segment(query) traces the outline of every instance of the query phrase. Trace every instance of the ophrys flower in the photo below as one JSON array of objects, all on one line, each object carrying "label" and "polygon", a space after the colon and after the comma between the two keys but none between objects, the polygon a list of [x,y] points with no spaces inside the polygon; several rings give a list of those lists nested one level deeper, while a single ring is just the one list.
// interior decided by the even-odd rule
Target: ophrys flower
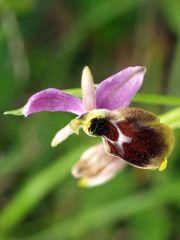
[{"label": "ophrys flower", "polygon": [[35,112],[49,111],[71,112],[78,116],[56,134],[52,142],[52,146],[54,147],[74,133],[78,134],[81,127],[87,135],[95,137],[102,137],[103,143],[90,148],[82,156],[79,162],[73,166],[72,171],[73,176],[80,179],[81,185],[88,186],[93,186],[101,184],[107,181],[116,175],[122,168],[125,162],[139,168],[164,170],[167,164],[167,158],[172,150],[174,141],[173,132],[167,125],[161,123],[158,117],[154,114],[138,108],[129,108],[128,106],[136,93],[141,87],[146,69],[140,66],[127,68],[101,82],[95,90],[92,75],[88,67],[85,67],[82,74],[81,86],[82,90],[82,101],[81,99],[56,89],[47,89],[33,95],[22,109],[6,112],[8,114],[24,115],[26,117]]}]

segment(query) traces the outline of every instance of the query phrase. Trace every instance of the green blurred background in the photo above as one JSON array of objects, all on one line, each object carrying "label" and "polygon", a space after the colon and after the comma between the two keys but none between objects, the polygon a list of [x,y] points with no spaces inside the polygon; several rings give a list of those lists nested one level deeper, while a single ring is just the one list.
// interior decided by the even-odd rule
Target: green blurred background
[{"label": "green blurred background", "polygon": [[[128,66],[137,65],[145,65],[148,69],[143,87],[141,91],[145,93],[179,96],[180,80],[180,0],[165,0],[159,1],[145,0],[65,0],[0,0],[0,109],[1,113],[0,126],[0,239],[29,240],[91,240],[149,240],[180,239],[180,178],[179,145],[180,135],[178,128],[174,130],[176,137],[176,147],[170,159],[167,170],[163,172],[139,170],[128,166],[113,180],[102,186],[91,189],[80,189],[70,173],[71,166],[78,160],[83,150],[95,144],[99,139],[92,139],[82,133],[79,137],[74,135],[55,149],[51,149],[50,142],[56,131],[65,125],[74,115],[66,113],[45,113],[35,114],[27,119],[22,117],[6,116],[1,115],[4,111],[21,107],[33,93],[48,87],[54,87],[63,89],[79,87],[82,68],[86,65],[90,66],[96,83],[118,71]],[[154,97],[155,104],[142,104],[146,99],[137,105],[160,114],[170,110],[175,107],[156,104],[156,98]]]}]

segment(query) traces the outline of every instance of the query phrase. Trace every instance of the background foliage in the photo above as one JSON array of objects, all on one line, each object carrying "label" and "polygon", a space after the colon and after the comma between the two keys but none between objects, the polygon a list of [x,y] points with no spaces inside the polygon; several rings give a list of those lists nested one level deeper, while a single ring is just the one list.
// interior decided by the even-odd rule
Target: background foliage
[{"label": "background foliage", "polygon": [[[80,189],[70,174],[71,167],[79,158],[83,150],[99,141],[89,138],[82,133],[79,137],[73,136],[54,150],[50,147],[50,142],[56,131],[62,127],[72,118],[72,114],[50,113],[42,113],[33,115],[27,119],[1,115],[0,122],[1,126],[0,151],[0,239],[26,240],[60,240],[82,240],[86,239],[117,240],[149,240],[180,239],[179,227],[180,219],[180,181],[179,172],[180,168],[178,143],[180,139],[180,134],[177,128],[180,124],[180,109],[172,110],[179,104],[180,54],[180,2],[176,0],[153,1],[149,0],[128,0],[124,1],[114,0],[78,0],[74,1],[70,0],[17,0],[1,0],[0,5],[0,109],[2,114],[5,110],[22,107],[31,94],[47,87],[56,87],[62,89],[79,87],[82,68],[85,64],[91,67],[96,83],[119,70],[131,65],[146,65],[148,70],[142,90],[142,94],[136,97],[134,105],[143,107],[159,114],[173,110],[161,117],[174,128],[177,144],[169,162],[167,170],[163,172],[153,171],[142,171],[129,166],[113,180],[103,186],[92,189]],[[178,97],[172,98],[166,95],[173,95]],[[147,97],[146,93],[152,94]]]}]

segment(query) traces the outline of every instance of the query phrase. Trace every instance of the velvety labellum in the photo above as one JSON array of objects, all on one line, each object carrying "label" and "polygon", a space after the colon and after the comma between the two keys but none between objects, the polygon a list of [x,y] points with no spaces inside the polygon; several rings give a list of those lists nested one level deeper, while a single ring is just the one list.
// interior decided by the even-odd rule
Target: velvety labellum
[{"label": "velvety labellum", "polygon": [[120,157],[126,161],[130,164],[142,168],[159,168],[161,164],[168,156],[172,148],[173,142],[173,135],[171,129],[167,125],[159,123],[159,119],[155,115],[140,109],[134,108],[126,108],[121,110],[114,112],[114,117],[113,115],[102,118],[96,118],[92,119],[91,124],[89,130],[91,134],[97,136],[101,136],[104,140],[105,146],[107,151],[112,155]]}]

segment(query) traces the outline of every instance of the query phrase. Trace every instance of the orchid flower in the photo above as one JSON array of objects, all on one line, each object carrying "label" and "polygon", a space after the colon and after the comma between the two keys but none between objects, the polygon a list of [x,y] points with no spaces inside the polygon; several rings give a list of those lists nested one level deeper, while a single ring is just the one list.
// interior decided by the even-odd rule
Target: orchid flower
[{"label": "orchid flower", "polygon": [[167,158],[170,154],[173,148],[174,138],[172,131],[167,125],[161,123],[158,117],[154,114],[138,108],[132,108],[128,107],[136,93],[141,87],[146,70],[146,68],[141,66],[129,67],[123,70],[101,82],[95,89],[92,75],[88,66],[83,69],[81,82],[82,94],[82,99],[78,98],[60,90],[52,88],[41,91],[31,96],[25,106],[20,109],[6,112],[5,114],[23,115],[26,117],[35,112],[48,111],[70,112],[78,116],[64,127],[64,128],[57,132],[51,143],[52,147],[56,146],[74,133],[78,134],[81,128],[90,136],[102,138],[103,142],[86,150],[82,155],[79,162],[74,165],[72,169],[72,175],[79,180],[80,185],[88,187],[96,186],[104,183],[111,179],[124,167],[125,163],[132,165],[139,168],[165,170],[167,163]]}]

